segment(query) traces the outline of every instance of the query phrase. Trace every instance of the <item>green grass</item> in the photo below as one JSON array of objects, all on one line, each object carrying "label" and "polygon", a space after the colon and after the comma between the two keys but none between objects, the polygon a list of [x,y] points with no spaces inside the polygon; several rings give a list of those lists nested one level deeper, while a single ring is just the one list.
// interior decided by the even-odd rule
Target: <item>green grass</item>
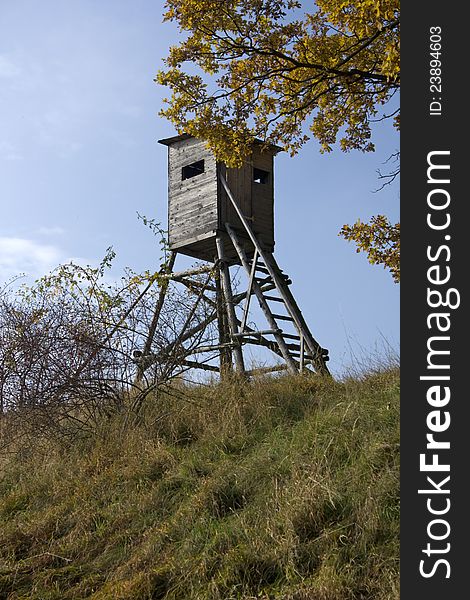
[{"label": "green grass", "polygon": [[185,390],[186,400],[178,390],[154,399],[140,423],[130,426],[120,417],[102,424],[94,436],[78,440],[67,449],[55,442],[36,441],[4,458],[0,468],[0,599],[62,600],[71,599],[115,600],[178,599],[225,600],[235,599],[332,600],[365,599],[398,600],[399,488],[399,373],[392,369],[340,383],[319,378],[289,377]]}]

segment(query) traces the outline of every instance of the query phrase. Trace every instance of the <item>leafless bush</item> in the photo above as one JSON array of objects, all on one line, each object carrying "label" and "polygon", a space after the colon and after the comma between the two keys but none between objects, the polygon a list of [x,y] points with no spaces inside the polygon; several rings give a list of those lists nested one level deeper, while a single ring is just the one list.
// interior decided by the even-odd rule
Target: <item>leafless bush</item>
[{"label": "leafless bush", "polygon": [[[21,432],[69,437],[93,429],[102,417],[120,412],[137,415],[148,398],[158,398],[158,389],[186,370],[185,359],[197,346],[211,343],[215,335],[213,305],[198,300],[198,290],[168,285],[155,332],[149,340],[149,331],[162,290],[169,282],[157,274],[138,275],[128,270],[119,283],[106,283],[105,273],[113,258],[111,249],[99,268],[84,268],[73,264],[63,265],[31,286],[0,293],[0,417],[10,433],[16,430],[12,423],[21,424]],[[144,357],[139,356],[147,345],[149,349]]]}]

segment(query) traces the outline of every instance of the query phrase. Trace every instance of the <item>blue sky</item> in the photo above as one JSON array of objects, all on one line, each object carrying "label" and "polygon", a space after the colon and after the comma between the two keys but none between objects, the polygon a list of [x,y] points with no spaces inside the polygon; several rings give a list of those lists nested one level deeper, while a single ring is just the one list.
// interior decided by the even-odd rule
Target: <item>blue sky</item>
[{"label": "blue sky", "polygon": [[[161,250],[137,218],[137,211],[166,225],[166,149],[155,140],[175,134],[171,125],[157,116],[165,93],[152,80],[169,45],[178,38],[174,25],[162,23],[163,2],[144,0],[0,0],[0,282],[22,271],[33,277],[40,276],[59,263],[72,259],[96,265],[110,244],[117,252],[116,270],[128,265],[137,271],[157,267]],[[366,155],[359,153],[321,155],[313,140],[294,158],[280,154],[276,160],[276,256],[281,268],[293,278],[292,290],[317,340],[330,350],[332,370],[339,373],[351,363],[353,355],[373,354],[386,343],[397,349],[399,344],[399,288],[382,267],[374,267],[337,234],[342,225],[380,212],[398,220],[399,199],[397,186],[373,194],[378,185],[376,170],[398,146],[398,139],[389,126],[379,126],[375,136],[377,152]],[[187,259],[180,258],[177,267],[187,267]]]}]

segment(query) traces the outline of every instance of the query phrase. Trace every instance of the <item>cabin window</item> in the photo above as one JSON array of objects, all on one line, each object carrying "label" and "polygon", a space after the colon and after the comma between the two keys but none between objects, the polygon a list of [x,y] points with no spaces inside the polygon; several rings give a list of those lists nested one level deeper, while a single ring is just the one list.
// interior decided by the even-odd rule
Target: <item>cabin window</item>
[{"label": "cabin window", "polygon": [[260,184],[267,184],[269,181],[269,172],[257,168],[253,168],[253,182]]},{"label": "cabin window", "polygon": [[182,179],[183,181],[204,173],[205,168],[204,167],[204,160],[201,160],[182,167]]}]

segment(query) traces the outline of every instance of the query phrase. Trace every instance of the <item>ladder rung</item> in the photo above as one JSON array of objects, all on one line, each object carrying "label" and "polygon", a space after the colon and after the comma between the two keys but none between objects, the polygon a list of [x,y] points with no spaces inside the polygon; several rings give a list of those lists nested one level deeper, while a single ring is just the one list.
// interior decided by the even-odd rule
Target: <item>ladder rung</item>
[{"label": "ladder rung", "polygon": [[288,321],[294,322],[294,320],[292,317],[285,315],[274,314],[273,312],[272,316],[276,319]]},{"label": "ladder rung", "polygon": [[[283,273],[278,273],[278,276],[285,282],[289,281],[287,282],[291,283],[291,281],[288,275]],[[263,268],[259,269],[256,269],[269,276],[265,279],[271,279],[271,276],[269,275],[269,271]],[[258,280],[263,278],[255,275],[255,277],[254,278]]]},{"label": "ladder rung", "polygon": [[280,302],[284,303],[284,301],[283,299],[278,297],[265,295],[264,298],[267,300]]},{"label": "ladder rung", "polygon": [[[309,354],[304,354],[303,358],[306,360],[315,360],[313,359],[316,358]],[[300,358],[300,352],[294,351],[290,351],[290,352],[296,359]],[[296,356],[297,355],[299,356]]]},{"label": "ladder rung", "polygon": [[300,336],[292,334],[283,333],[281,334],[283,338],[288,339],[300,340]]},{"label": "ladder rung", "polygon": [[296,344],[286,344],[287,348],[291,350],[293,350],[297,352],[300,352],[300,345]]},{"label": "ladder rung", "polygon": [[[263,265],[259,263],[256,263],[256,271],[261,271],[259,272],[264,273],[269,276],[269,269]],[[274,270],[277,271],[277,274],[284,279],[287,279],[288,275],[286,275],[283,270],[282,272],[280,268]],[[254,266],[252,262],[250,266]]]},{"label": "ladder rung", "polygon": [[275,289],[276,286],[273,284],[267,283],[261,286],[260,284],[261,291],[264,293]]},{"label": "ladder rung", "polygon": [[[285,279],[283,276],[282,280],[282,284],[286,285],[290,285],[292,284],[292,280],[288,278],[287,279],[287,275]],[[255,277],[255,280],[256,278],[259,284],[260,282],[261,281],[272,281],[271,277],[269,277],[265,279],[259,279]]]},{"label": "ladder rung", "polygon": [[[262,285],[266,283],[273,283],[273,279],[269,276],[265,278],[255,276],[254,279],[257,281],[258,285]],[[292,280],[288,278],[284,279],[284,276],[283,278],[283,282],[281,282],[285,285],[290,285],[292,284]]]},{"label": "ladder rung", "polygon": [[235,338],[236,337],[248,337],[252,336],[257,337],[264,335],[275,334],[280,333],[279,329],[275,330],[269,329],[271,330],[266,330],[246,332],[242,332],[233,334]]},{"label": "ladder rung", "polygon": [[257,265],[255,270],[258,271],[262,273],[269,274],[269,270],[264,267]]},{"label": "ladder rung", "polygon": [[[314,356],[310,354],[304,353],[304,359],[309,360],[321,359],[325,362],[329,361],[330,360],[329,356],[322,356],[320,355]],[[299,356],[295,356],[293,357],[298,358],[300,357],[300,352],[299,350],[290,350],[290,353],[294,355],[299,355]]]}]

